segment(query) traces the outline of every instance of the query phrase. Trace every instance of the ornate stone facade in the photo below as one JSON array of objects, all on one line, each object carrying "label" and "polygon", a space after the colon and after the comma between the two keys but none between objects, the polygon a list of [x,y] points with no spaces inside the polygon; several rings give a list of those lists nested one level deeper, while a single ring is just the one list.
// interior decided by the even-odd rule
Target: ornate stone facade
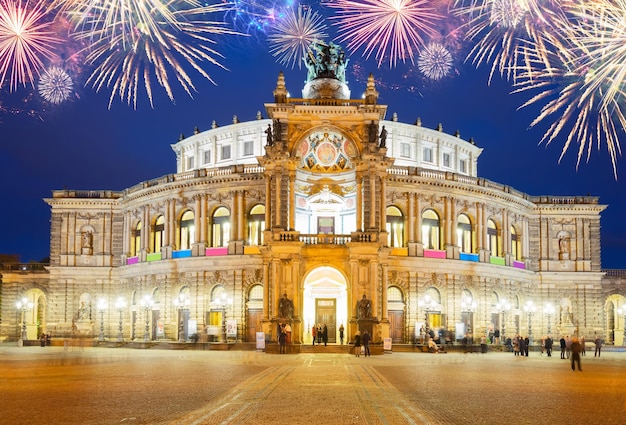
[{"label": "ornate stone facade", "polygon": [[[478,177],[478,158],[482,150],[473,143],[435,129],[385,119],[386,106],[378,104],[374,80],[369,78],[363,100],[324,95],[301,99],[287,98],[284,77],[279,75],[273,102],[265,105],[269,118],[240,122],[199,132],[174,144],[177,172],[119,191],[55,191],[47,201],[51,208],[50,263],[45,271],[13,270],[7,265],[2,273],[2,338],[16,338],[22,323],[26,323],[29,339],[44,329],[56,336],[75,334],[98,337],[101,326],[105,339],[186,341],[198,337],[202,340],[254,341],[258,331],[275,342],[279,325],[288,325],[290,343],[310,343],[312,325],[326,323],[331,342],[338,341],[338,327],[343,324],[349,341],[359,329],[371,330],[375,343],[389,337],[395,343],[413,343],[422,326],[449,331],[456,339],[468,333],[476,338],[497,329],[506,336],[581,333],[589,339],[600,333],[609,342],[624,344],[625,281],[623,272],[613,271],[606,277],[600,262],[600,215],[604,208],[594,196],[530,196],[505,185]],[[35,306],[21,316],[15,312],[15,301],[25,295]],[[368,318],[358,314],[363,297],[368,300]],[[287,298],[293,307],[284,314],[282,299]]]}]

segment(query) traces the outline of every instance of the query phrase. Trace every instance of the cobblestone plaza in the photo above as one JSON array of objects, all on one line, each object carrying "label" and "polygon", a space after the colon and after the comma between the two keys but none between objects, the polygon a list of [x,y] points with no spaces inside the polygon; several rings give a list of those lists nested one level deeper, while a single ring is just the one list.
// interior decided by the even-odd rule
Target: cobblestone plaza
[{"label": "cobblestone plaza", "polygon": [[514,357],[511,353],[463,354],[397,353],[358,358],[347,354],[323,354],[274,355],[253,351],[136,350],[124,348],[18,347],[5,343],[0,346],[0,390],[2,394],[1,424],[166,424],[170,425],[203,424],[382,424],[547,424],[586,423],[623,424],[626,413],[626,352],[606,351],[597,359],[590,350],[582,360],[583,372],[572,372],[568,361],[531,352],[529,357]]}]

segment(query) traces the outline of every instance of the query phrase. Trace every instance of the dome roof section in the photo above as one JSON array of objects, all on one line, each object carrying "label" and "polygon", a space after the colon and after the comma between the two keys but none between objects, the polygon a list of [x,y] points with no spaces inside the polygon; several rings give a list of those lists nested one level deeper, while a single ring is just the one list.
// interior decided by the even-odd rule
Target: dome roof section
[{"label": "dome roof section", "polygon": [[[395,165],[403,167],[417,167],[477,177],[477,160],[483,150],[470,141],[463,140],[457,135],[451,135],[443,132],[440,125],[437,129],[425,128],[418,124],[408,124],[395,121],[381,120],[380,127],[384,126],[387,132],[386,144],[387,150],[386,155],[395,159]],[[269,119],[258,119],[247,122],[238,122],[222,127],[216,127],[180,140],[172,146],[177,158],[177,173],[206,168],[217,168],[243,164],[248,165],[258,165],[257,157],[265,155],[266,129],[273,122]],[[324,158],[315,157],[315,161],[322,159],[326,166],[337,164],[342,167],[349,167],[352,153],[342,156],[339,149],[331,160],[330,156],[332,144],[323,144],[320,153]],[[351,144],[344,147],[353,153]],[[302,150],[301,155],[306,162],[306,154]]]}]

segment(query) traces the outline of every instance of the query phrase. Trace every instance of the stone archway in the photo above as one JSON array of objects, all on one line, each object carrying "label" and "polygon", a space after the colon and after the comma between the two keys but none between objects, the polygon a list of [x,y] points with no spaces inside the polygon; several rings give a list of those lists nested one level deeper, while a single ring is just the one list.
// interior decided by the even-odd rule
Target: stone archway
[{"label": "stone archway", "polygon": [[626,345],[626,299],[623,295],[615,294],[608,297],[605,306],[605,313],[606,321],[605,325],[606,333],[603,337],[607,343],[611,343],[617,346]]},{"label": "stone archway", "polygon": [[305,276],[303,284],[303,317],[304,323],[303,342],[310,345],[312,341],[311,329],[313,324],[327,322],[329,343],[339,342],[339,327],[342,323],[346,330],[344,341],[350,340],[347,334],[348,307],[347,280],[344,274],[336,268],[328,266],[321,266],[312,270]]}]

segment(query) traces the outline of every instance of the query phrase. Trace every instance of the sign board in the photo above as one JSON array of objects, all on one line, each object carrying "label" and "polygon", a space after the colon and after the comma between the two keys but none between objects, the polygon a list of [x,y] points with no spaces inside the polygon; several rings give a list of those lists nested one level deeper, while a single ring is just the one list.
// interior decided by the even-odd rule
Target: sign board
[{"label": "sign board", "polygon": [[392,349],[392,338],[384,338],[384,350],[387,351],[391,351]]},{"label": "sign board", "polygon": [[220,327],[218,326],[211,325],[207,326],[207,335],[214,336],[219,336],[220,332]]},{"label": "sign board", "polygon": [[264,350],[265,348],[265,333],[263,332],[256,332],[256,349],[259,350]]},{"label": "sign board", "polygon": [[237,321],[235,320],[227,320],[226,323],[226,333],[227,337],[231,337],[236,338],[237,336]]}]

